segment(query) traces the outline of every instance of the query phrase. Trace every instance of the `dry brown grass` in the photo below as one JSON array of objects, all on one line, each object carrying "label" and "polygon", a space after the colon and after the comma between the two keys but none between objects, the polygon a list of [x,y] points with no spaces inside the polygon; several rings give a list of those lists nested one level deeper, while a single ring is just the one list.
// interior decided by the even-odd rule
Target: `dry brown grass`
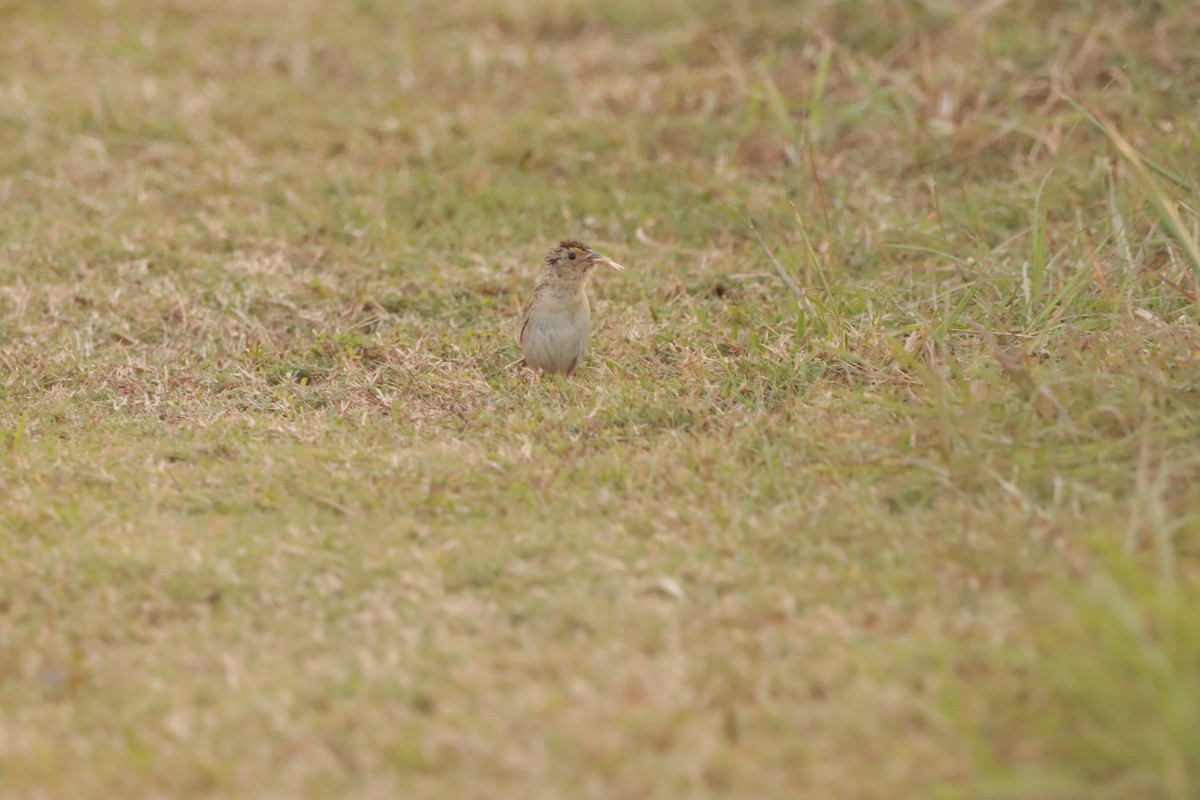
[{"label": "dry brown grass", "polygon": [[[1196,276],[1200,16],[1186,3],[717,3],[447,2],[18,3],[0,7],[0,742],[0,793],[7,797],[455,797],[1190,798],[1200,784],[1200,552]],[[597,286],[594,350],[577,380],[532,382],[515,370],[515,317],[546,243],[570,234],[602,246],[631,269]]]}]

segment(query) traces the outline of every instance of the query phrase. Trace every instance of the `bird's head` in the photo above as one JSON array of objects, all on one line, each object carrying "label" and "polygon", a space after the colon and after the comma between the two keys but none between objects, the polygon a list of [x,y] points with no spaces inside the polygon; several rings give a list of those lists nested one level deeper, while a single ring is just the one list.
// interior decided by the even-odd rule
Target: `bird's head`
[{"label": "bird's head", "polygon": [[616,270],[624,269],[621,265],[577,240],[566,239],[561,241],[546,254],[543,270],[565,278],[584,279],[595,266],[604,265]]}]

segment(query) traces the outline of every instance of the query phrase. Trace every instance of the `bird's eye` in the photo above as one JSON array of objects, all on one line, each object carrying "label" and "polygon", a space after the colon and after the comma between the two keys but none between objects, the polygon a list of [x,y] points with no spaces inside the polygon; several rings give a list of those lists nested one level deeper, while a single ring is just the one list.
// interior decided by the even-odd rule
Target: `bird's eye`
[{"label": "bird's eye", "polygon": [[573,252],[572,252],[568,254],[568,258],[571,260],[575,260],[577,255]]}]

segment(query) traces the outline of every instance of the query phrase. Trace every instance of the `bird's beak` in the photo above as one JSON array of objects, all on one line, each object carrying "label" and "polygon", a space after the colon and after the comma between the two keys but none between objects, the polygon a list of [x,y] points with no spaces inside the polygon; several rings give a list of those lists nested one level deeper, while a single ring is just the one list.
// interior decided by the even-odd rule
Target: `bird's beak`
[{"label": "bird's beak", "polygon": [[604,255],[593,250],[588,251],[594,261],[605,264],[615,270],[619,271],[624,270],[623,266]]}]

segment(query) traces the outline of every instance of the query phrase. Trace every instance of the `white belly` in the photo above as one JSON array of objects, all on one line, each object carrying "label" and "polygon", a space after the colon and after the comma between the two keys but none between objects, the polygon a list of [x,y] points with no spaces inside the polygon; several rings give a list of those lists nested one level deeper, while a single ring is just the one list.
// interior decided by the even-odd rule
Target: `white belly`
[{"label": "white belly", "polygon": [[590,330],[590,316],[586,298],[582,298],[582,305],[568,306],[553,311],[542,309],[531,315],[525,328],[521,343],[524,358],[529,366],[548,373],[569,373],[575,370],[585,354]]}]

